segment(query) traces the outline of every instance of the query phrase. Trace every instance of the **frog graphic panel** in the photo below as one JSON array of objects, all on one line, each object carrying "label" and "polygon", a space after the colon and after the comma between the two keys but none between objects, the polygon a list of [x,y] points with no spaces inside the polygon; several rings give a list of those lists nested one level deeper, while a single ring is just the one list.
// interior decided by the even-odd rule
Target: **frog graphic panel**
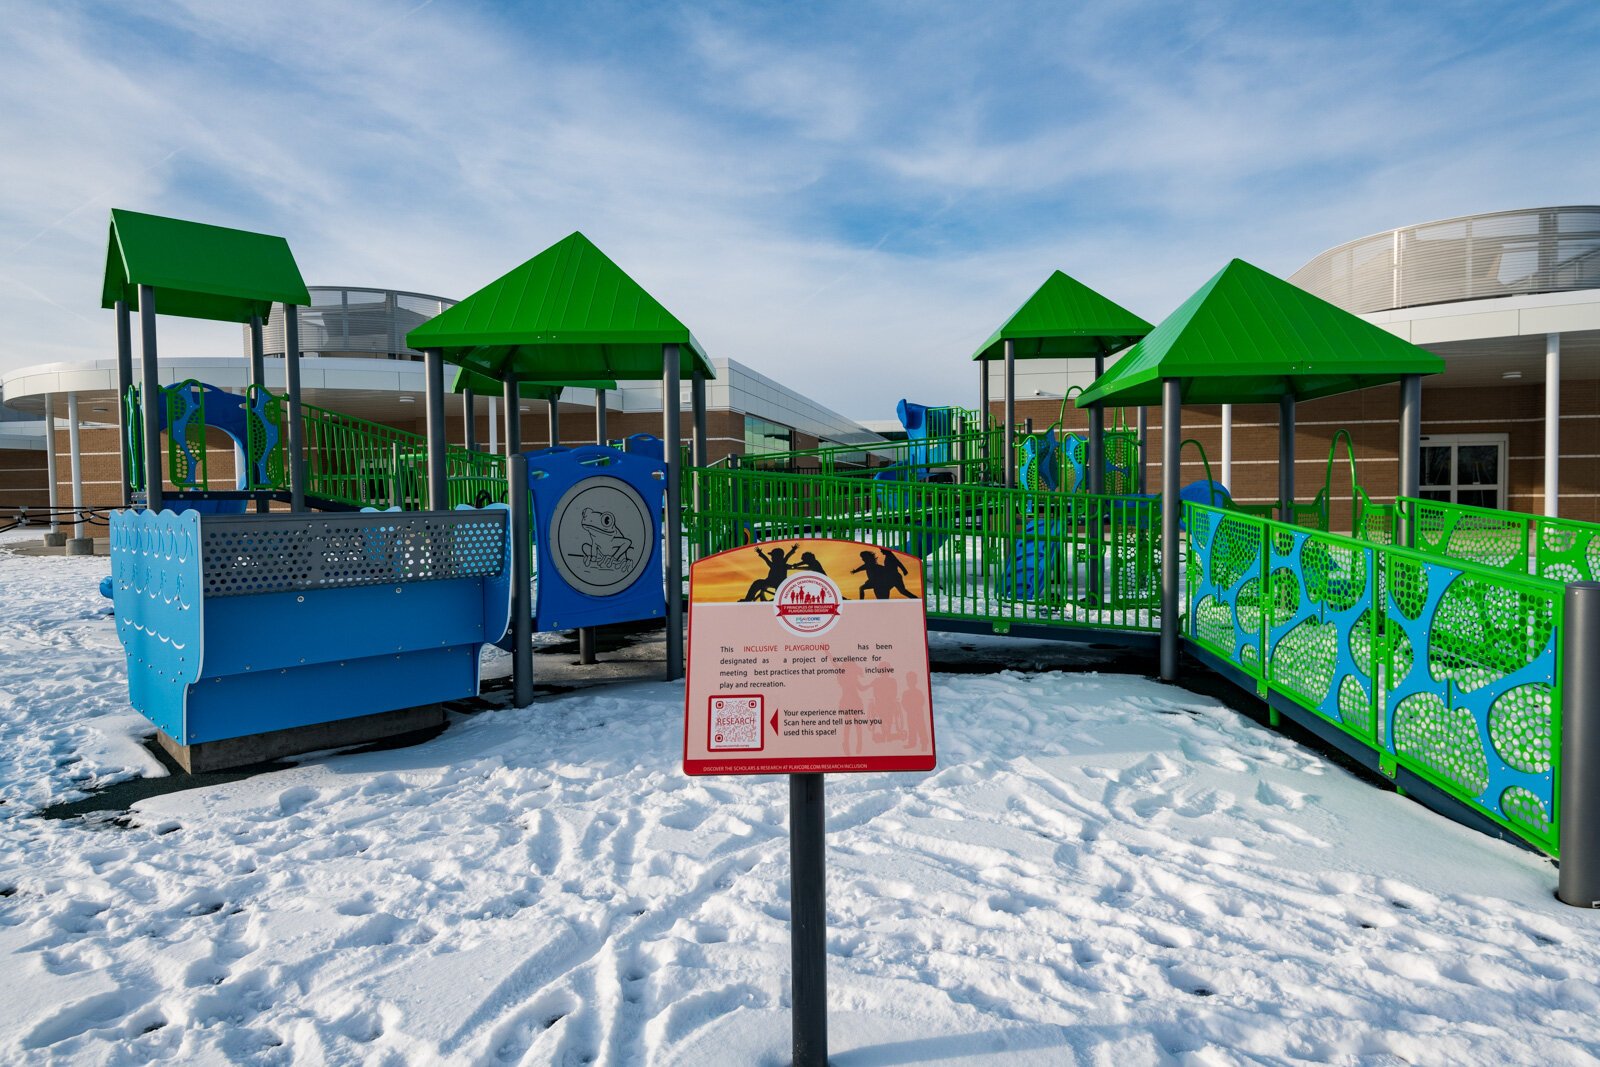
[{"label": "frog graphic panel", "polygon": [[640,577],[650,558],[652,525],[643,501],[634,489],[619,479],[598,475],[576,483],[559,499],[548,529],[553,560],[562,577],[573,589],[591,596],[610,597],[627,590]]}]

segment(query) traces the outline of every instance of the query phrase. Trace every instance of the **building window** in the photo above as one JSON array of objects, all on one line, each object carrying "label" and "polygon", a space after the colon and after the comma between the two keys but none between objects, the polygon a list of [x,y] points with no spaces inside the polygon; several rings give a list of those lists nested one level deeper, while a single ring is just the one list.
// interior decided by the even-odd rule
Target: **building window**
[{"label": "building window", "polygon": [[793,431],[789,428],[748,414],[745,418],[744,449],[746,455],[757,456],[793,450]]},{"label": "building window", "polygon": [[1507,435],[1483,434],[1428,435],[1423,438],[1421,451],[1420,494],[1423,499],[1496,509],[1503,508],[1505,503]]}]

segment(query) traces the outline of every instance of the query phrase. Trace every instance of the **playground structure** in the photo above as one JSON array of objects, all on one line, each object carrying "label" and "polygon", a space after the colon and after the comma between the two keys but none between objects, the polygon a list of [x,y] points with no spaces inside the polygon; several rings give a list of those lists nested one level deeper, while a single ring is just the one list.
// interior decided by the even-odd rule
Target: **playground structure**
[{"label": "playground structure", "polygon": [[[129,499],[160,513],[156,526],[120,518],[113,532],[118,619],[175,633],[172,619],[139,615],[133,599],[154,589],[202,589],[198,618],[185,634],[252,609],[208,601],[243,557],[149,548],[151,537],[209,546],[281,519],[243,509],[287,502],[297,522],[319,512],[377,510],[352,521],[501,523],[505,550],[461,587],[444,642],[460,649],[496,641],[512,651],[518,704],[531,700],[530,633],[665,618],[669,678],[681,674],[683,562],[753,542],[829,537],[879,543],[922,558],[931,624],[956,631],[1113,642],[1156,652],[1162,678],[1176,679],[1184,646],[1211,669],[1442,810],[1569,860],[1574,827],[1600,813],[1600,802],[1561,739],[1575,710],[1593,704],[1594,621],[1583,592],[1600,571],[1600,526],[1423,501],[1417,490],[1420,376],[1443,368],[1433,356],[1255,269],[1233,261],[1157,328],[1057,272],[978,350],[973,359],[1005,361],[1002,416],[991,415],[986,372],[976,410],[901,402],[905,442],[832,447],[707,462],[703,386],[711,368],[689,331],[577,233],[420,327],[409,344],[426,352],[428,433],[416,436],[304,405],[298,397],[293,345],[283,394],[268,393],[257,375],[243,398],[190,382],[154,386],[153,304],[139,284],[147,356],[144,386],[125,388]],[[666,397],[690,381],[692,443],[685,458],[674,404],[664,411],[661,439],[628,447],[556,447],[526,454],[517,438],[517,399],[541,396],[552,404],[564,385],[661,378]],[[1375,502],[1363,488],[1347,434],[1335,434],[1317,493],[1298,498],[1294,484],[1294,404],[1303,399],[1400,382],[1401,491],[1393,502]],[[1183,403],[1277,403],[1280,413],[1280,484],[1277,502],[1238,505],[1210,472],[1209,459],[1180,433]],[[368,715],[379,704],[476,692],[476,674],[353,700],[361,674],[337,631],[309,649],[316,669],[280,675],[295,692],[318,691],[306,715]],[[1057,424],[1036,432],[1014,418],[1017,358],[1092,360],[1094,385],[1065,402]],[[455,392],[503,390],[507,417],[504,455],[444,442],[445,363],[456,364]],[[171,681],[135,685],[135,701],[171,737],[207,740],[217,714],[202,698],[193,723],[174,715]],[[209,428],[227,433],[237,446],[235,483],[211,486],[202,449],[194,447]],[[219,652],[185,669],[190,700],[207,679],[251,675]],[[1147,408],[1162,406],[1159,492],[1148,487]],[[376,568],[372,588],[404,589],[444,579]],[[1187,444],[1197,450],[1204,478],[1182,485],[1180,455]],[[1346,475],[1350,486],[1350,525],[1332,529]],[[146,635],[125,637],[131,659],[159,652]],[[243,716],[228,729],[270,730],[275,720]],[[597,298],[568,306],[545,295],[587,291]],[[1085,410],[1088,430],[1065,430],[1070,408]],[[299,587],[261,590],[264,606],[273,596],[307,596]],[[260,305],[230,308],[233,322],[260,315]],[[126,363],[128,300],[117,300]],[[1564,881],[1563,900],[1600,887]],[[363,599],[317,611],[368,611]],[[488,609],[507,596],[503,626]],[[1575,864],[1574,880],[1591,866],[1586,851]]]}]

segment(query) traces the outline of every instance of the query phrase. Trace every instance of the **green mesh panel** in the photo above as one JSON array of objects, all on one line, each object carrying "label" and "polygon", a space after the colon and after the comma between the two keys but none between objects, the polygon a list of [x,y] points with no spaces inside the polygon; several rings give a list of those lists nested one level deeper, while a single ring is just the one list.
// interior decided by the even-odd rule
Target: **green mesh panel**
[{"label": "green mesh panel", "polygon": [[1548,837],[1551,830],[1551,822],[1549,814],[1538,797],[1522,787],[1512,786],[1502,792],[1499,802],[1500,809],[1508,820],[1543,837]]},{"label": "green mesh panel", "polygon": [[1241,518],[1225,517],[1218,524],[1210,550],[1210,581],[1222,589],[1230,588],[1261,561],[1262,529],[1259,524]]},{"label": "green mesh panel", "polygon": [[1214,597],[1206,596],[1194,608],[1196,629],[1199,639],[1232,658],[1236,645],[1236,637],[1230,609]]},{"label": "green mesh panel", "polygon": [[1260,582],[1259,578],[1251,578],[1240,585],[1235,608],[1240,628],[1248,633],[1259,633],[1261,628],[1262,612]]},{"label": "green mesh panel", "polygon": [[1490,735],[1496,753],[1512,768],[1531,773],[1544,773],[1552,769],[1552,695],[1550,685],[1535,683],[1515,687],[1502,694],[1491,707],[1488,719]]},{"label": "green mesh panel", "polygon": [[1414,560],[1397,558],[1389,560],[1384,570],[1384,578],[1388,586],[1387,594],[1391,596],[1405,618],[1413,620],[1419,618],[1428,598],[1428,578],[1424,565]]},{"label": "green mesh panel", "polygon": [[1324,603],[1330,610],[1344,611],[1354,607],[1364,596],[1366,588],[1366,552],[1348,546],[1313,540],[1307,542],[1301,553],[1301,562],[1306,584],[1306,593],[1311,603]]},{"label": "green mesh panel", "polygon": [[1394,711],[1394,750],[1472,795],[1480,794],[1488,785],[1488,766],[1473,717],[1463,708],[1449,708],[1441,697],[1432,693],[1417,693],[1403,699]]},{"label": "green mesh panel", "polygon": [[1449,680],[1468,693],[1510,674],[1535,659],[1548,642],[1554,625],[1553,605],[1548,598],[1523,593],[1474,576],[1463,575],[1452,581],[1439,601],[1429,630],[1430,668],[1434,679]]},{"label": "green mesh panel", "polygon": [[1315,706],[1327,695],[1335,669],[1338,641],[1338,627],[1333,624],[1323,624],[1314,619],[1305,619],[1276,642],[1271,651],[1271,677],[1273,684]]},{"label": "green mesh panel", "polygon": [[1272,572],[1269,586],[1271,603],[1271,613],[1270,626],[1275,627],[1282,626],[1290,621],[1300,610],[1302,593],[1299,579],[1292,569],[1281,567]]},{"label": "green mesh panel", "polygon": [[1340,680],[1338,692],[1338,706],[1341,720],[1346,727],[1370,738],[1373,733],[1374,712],[1368,690],[1354,674],[1347,674]]}]

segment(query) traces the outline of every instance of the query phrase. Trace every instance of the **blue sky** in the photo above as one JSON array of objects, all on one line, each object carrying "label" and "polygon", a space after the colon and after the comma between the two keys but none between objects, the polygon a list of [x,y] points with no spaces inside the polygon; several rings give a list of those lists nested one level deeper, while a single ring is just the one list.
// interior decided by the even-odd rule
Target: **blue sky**
[{"label": "blue sky", "polygon": [[[286,235],[309,283],[384,286],[461,297],[573,230],[580,228],[693,328],[711,354],[734,357],[857,418],[891,418],[895,399],[973,403],[972,349],[1053,269],[1063,269],[1155,322],[1234,255],[1286,276],[1327,246],[1386,228],[1477,211],[1600,200],[1600,5],[1480,3],[779,4],[360,2],[85,4],[0,2],[0,368],[112,355],[113,321],[96,306],[108,208],[120,206]],[[237,353],[238,333],[225,325],[163,321],[164,354]]]}]

